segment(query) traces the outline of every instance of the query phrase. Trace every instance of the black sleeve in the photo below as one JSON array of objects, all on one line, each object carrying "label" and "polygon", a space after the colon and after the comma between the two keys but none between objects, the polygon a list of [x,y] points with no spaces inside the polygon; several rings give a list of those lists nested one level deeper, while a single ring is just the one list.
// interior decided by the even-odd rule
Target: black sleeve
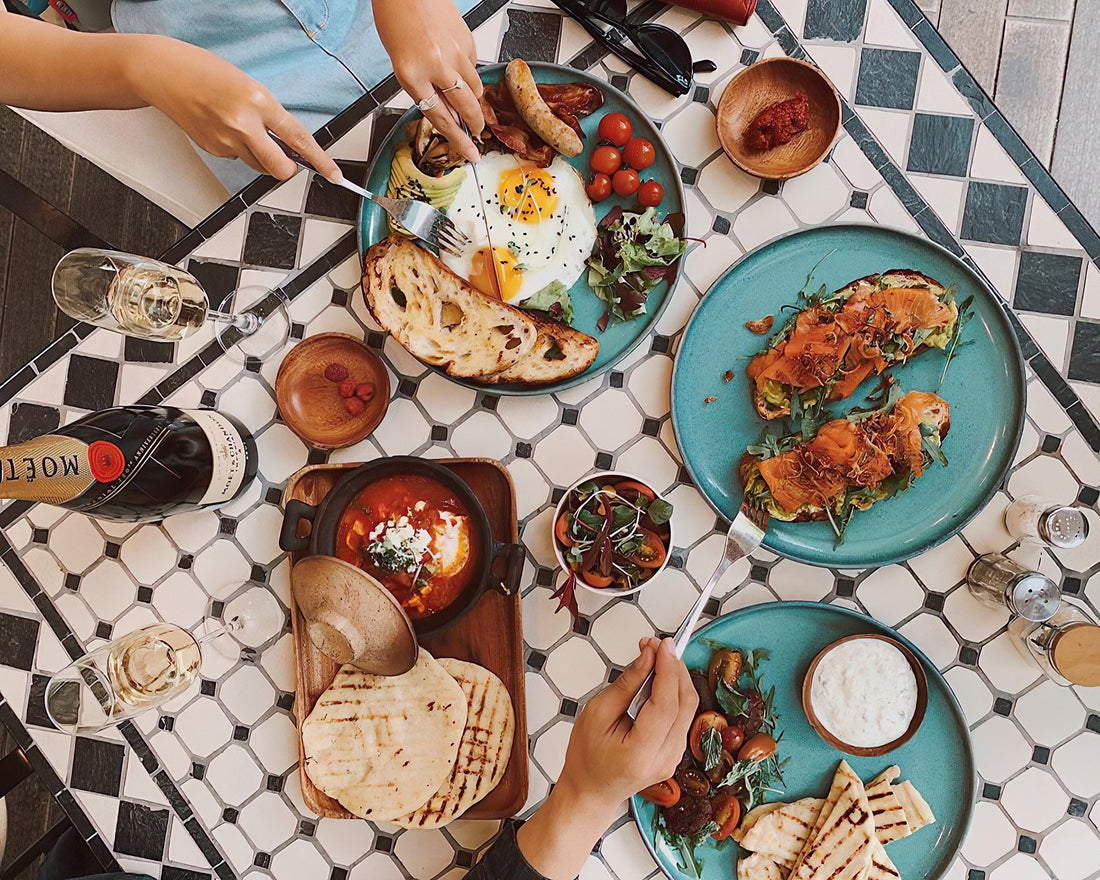
[{"label": "black sleeve", "polygon": [[468,874],[466,880],[546,880],[543,876],[528,864],[518,846],[515,833],[521,823],[509,819],[504,824],[501,833],[482,858]]}]

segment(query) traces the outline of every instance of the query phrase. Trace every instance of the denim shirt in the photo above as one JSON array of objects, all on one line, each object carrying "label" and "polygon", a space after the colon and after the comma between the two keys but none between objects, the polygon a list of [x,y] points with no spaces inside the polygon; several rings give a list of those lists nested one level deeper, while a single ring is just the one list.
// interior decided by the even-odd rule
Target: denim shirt
[{"label": "denim shirt", "polygon": [[[375,29],[371,0],[160,0],[112,0],[112,19],[116,31],[130,33],[153,33],[173,37],[207,49],[231,63],[268,88],[281,103],[310,131],[315,131],[392,72],[392,66]],[[200,151],[204,160],[232,192],[257,176],[242,161],[218,159]],[[478,0],[456,0],[456,5],[464,15]]]}]

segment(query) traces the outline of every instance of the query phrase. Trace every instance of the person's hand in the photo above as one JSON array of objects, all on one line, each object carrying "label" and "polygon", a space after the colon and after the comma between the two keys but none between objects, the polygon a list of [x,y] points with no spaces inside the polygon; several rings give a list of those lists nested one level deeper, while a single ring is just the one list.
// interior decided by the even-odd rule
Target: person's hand
[{"label": "person's hand", "polygon": [[340,170],[309,133],[274,97],[266,88],[229,63],[209,52],[181,41],[150,36],[145,44],[151,54],[135,67],[135,87],[149,104],[165,112],[200,148],[220,158],[240,158],[254,170],[285,180],[297,173],[298,167],[271,138],[271,132],[302,156],[331,183],[343,179]]},{"label": "person's hand", "polygon": [[[682,756],[699,699],[685,664],[675,656],[673,640],[650,639],[640,642],[640,656],[614,683],[587,703],[575,722],[561,775],[549,798],[517,833],[519,848],[530,865],[549,880],[567,880],[578,874],[594,844],[614,820],[621,802],[641,789],[672,776]],[[651,669],[655,669],[652,694],[633,723],[624,713]]]},{"label": "person's hand", "polygon": [[451,0],[373,0],[374,19],[379,36],[391,60],[397,80],[416,103],[435,96],[440,99],[424,114],[439,133],[445,137],[454,151],[475,162],[480,155],[471,138],[467,136],[453,114],[452,109],[464,120],[471,133],[478,136],[486,126],[479,102],[484,88],[476,69],[477,57],[473,36]]},{"label": "person's hand", "polygon": [[[647,639],[640,644],[641,654],[608,688],[587,703],[579,716],[571,736],[559,785],[566,785],[584,799],[597,797],[616,805],[643,788],[671,777],[682,757],[690,727],[698,705],[698,696],[684,662],[675,657],[673,640]],[[624,713],[654,664],[656,668],[651,695],[633,723]]]}]

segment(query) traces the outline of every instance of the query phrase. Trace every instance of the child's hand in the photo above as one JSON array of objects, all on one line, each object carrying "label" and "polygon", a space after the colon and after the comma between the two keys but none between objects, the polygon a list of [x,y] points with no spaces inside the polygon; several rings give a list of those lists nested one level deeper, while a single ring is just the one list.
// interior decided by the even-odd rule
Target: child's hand
[{"label": "child's hand", "polygon": [[132,66],[136,90],[151,104],[173,119],[198,146],[215,156],[241,159],[253,169],[286,180],[299,170],[271,138],[269,132],[274,133],[306,159],[329,180],[335,182],[341,178],[340,170],[309,133],[274,97],[267,89],[232,65],[207,51],[180,41],[158,37],[141,37],[146,54]]},{"label": "child's hand", "polygon": [[390,57],[397,79],[415,102],[419,102],[438,94],[441,98],[425,115],[456,152],[475,162],[479,156],[477,148],[452,115],[449,106],[459,114],[473,134],[480,134],[484,128],[484,120],[478,100],[484,90],[476,69],[477,57],[473,37],[452,0],[373,0],[375,22],[378,33]]}]

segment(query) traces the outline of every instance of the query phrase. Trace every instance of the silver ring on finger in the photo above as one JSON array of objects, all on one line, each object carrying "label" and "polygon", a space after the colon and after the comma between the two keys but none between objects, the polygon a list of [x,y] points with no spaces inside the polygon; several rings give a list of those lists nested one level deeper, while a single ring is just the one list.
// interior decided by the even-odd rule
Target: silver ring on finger
[{"label": "silver ring on finger", "polygon": [[417,102],[416,106],[420,112],[425,114],[437,106],[441,99],[438,92],[434,92],[427,97]]},{"label": "silver ring on finger", "polygon": [[452,86],[439,90],[444,93],[449,92],[455,90],[459,90],[465,87],[465,83],[460,76]]}]

